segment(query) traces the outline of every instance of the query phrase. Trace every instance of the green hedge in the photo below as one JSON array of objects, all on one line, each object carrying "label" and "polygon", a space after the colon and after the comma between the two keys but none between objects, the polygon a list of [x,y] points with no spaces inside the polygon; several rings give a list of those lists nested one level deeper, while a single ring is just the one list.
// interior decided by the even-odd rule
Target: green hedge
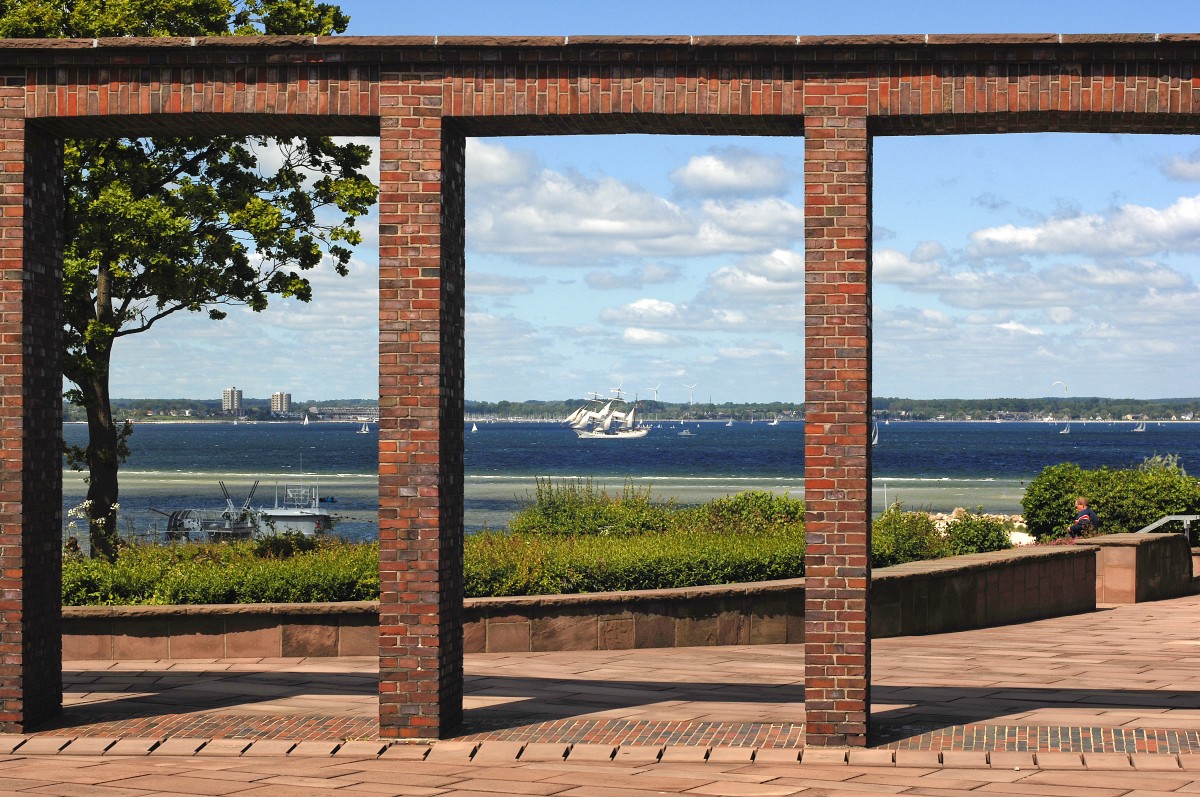
[{"label": "green hedge", "polygon": [[1075,464],[1069,463],[1046,467],[1030,484],[1021,503],[1030,534],[1042,540],[1063,536],[1074,517],[1074,500],[1085,495],[1100,518],[1100,526],[1103,533],[1134,532],[1169,514],[1200,514],[1200,484],[1187,474],[1177,457],[1168,455],[1148,458],[1138,467],[1123,469],[1102,468],[1086,470]]},{"label": "green hedge", "polygon": [[329,540],[310,550],[296,550],[288,545],[290,552],[277,558],[255,543],[199,545],[136,545],[123,547],[112,565],[103,559],[69,557],[63,563],[63,605],[207,604],[375,600],[379,594],[379,570],[378,545],[352,544]]},{"label": "green hedge", "polygon": [[1012,547],[1007,525],[999,520],[979,514],[964,513],[951,520],[943,531],[939,531],[929,513],[917,511],[905,511],[901,503],[896,501],[872,522],[872,566],[885,567],[915,561],[1008,549]]},{"label": "green hedge", "polygon": [[467,539],[464,574],[466,597],[533,595],[668,588],[789,578],[803,576],[805,543],[803,533],[772,535],[750,534],[721,534],[673,531],[659,534],[616,537],[590,535],[548,536],[483,531]]}]

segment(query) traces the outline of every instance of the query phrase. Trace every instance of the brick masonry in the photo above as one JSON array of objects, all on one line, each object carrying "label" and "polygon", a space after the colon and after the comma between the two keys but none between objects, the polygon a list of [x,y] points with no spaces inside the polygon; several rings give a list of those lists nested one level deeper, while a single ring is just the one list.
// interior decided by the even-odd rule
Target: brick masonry
[{"label": "brick masonry", "polygon": [[1200,125],[1200,35],[994,35],[983,36],[434,38],[426,37],[269,37],[0,41],[0,156],[4,164],[0,256],[0,496],[0,621],[0,726],[12,730],[55,708],[57,555],[49,546],[58,527],[57,424],[57,238],[58,195],[49,177],[58,169],[59,136],[244,133],[380,135],[382,151],[380,252],[381,528],[384,605],[381,615],[381,720],[385,736],[440,737],[461,715],[461,459],[463,238],[462,157],[464,137],[529,134],[648,133],[806,136],[806,382],[810,576],[821,583],[808,592],[808,745],[864,744],[869,696],[869,572],[870,250],[870,141],[876,135],[1036,131],[1195,133]]}]

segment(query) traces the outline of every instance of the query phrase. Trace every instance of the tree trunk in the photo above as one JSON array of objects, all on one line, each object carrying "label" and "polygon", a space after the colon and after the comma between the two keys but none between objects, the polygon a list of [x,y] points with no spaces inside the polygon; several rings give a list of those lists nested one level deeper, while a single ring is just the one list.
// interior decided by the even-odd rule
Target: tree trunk
[{"label": "tree trunk", "polygon": [[84,394],[89,428],[89,438],[85,456],[89,471],[87,502],[87,514],[89,521],[89,538],[92,556],[115,560],[118,538],[116,507],[118,500],[118,471],[120,460],[121,432],[112,415],[109,392],[108,350],[102,353],[103,362],[95,362],[96,368],[79,386]]}]

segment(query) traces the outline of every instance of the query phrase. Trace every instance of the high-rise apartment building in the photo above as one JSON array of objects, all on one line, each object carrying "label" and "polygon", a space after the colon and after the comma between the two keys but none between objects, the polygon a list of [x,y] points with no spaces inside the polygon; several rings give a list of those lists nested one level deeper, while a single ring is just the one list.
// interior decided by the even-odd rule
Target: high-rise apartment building
[{"label": "high-rise apartment building", "polygon": [[224,389],[222,396],[222,412],[238,416],[242,415],[242,391],[234,386]]},{"label": "high-rise apartment building", "polygon": [[271,398],[271,413],[289,413],[291,410],[291,394],[286,392],[274,392]]}]

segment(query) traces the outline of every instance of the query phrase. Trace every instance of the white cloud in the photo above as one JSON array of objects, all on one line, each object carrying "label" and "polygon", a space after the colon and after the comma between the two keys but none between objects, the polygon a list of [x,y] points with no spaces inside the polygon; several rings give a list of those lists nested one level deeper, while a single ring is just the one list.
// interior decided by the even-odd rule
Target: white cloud
[{"label": "white cloud", "polygon": [[623,342],[635,345],[651,345],[662,346],[675,344],[677,340],[674,336],[660,331],[634,327],[626,327],[622,334]]},{"label": "white cloud", "polygon": [[794,302],[804,295],[804,255],[800,252],[779,249],[764,255],[743,258],[734,265],[717,269],[708,278],[710,289],[705,295],[708,300],[718,304],[723,300],[749,300],[774,304]]},{"label": "white cloud", "polygon": [[1016,321],[1009,321],[1001,324],[996,324],[997,328],[1002,330],[1020,333],[1033,336],[1043,336],[1046,334],[1043,330],[1028,326]]},{"label": "white cloud", "polygon": [[942,267],[936,262],[916,260],[894,249],[875,249],[872,256],[872,277],[878,282],[901,285],[928,283],[942,274]]},{"label": "white cloud", "polygon": [[[803,209],[779,198],[719,200],[708,198],[697,208],[676,204],[637,185],[605,176],[591,178],[575,173],[542,168],[529,170],[524,179],[485,185],[476,192],[468,178],[468,248],[477,252],[528,256],[533,262],[590,266],[616,258],[679,257],[764,252],[793,246],[803,238]],[[503,145],[491,145],[493,160],[503,160],[497,151]],[[522,173],[520,168],[512,167],[512,174]]]},{"label": "white cloud", "polygon": [[725,359],[740,360],[761,360],[765,359],[772,360],[786,359],[791,356],[788,351],[776,343],[759,341],[751,345],[722,347],[718,348],[717,353]]},{"label": "white cloud", "polygon": [[630,289],[639,289],[647,285],[664,284],[677,281],[681,275],[680,267],[655,264],[647,264],[625,272],[609,271],[591,272],[584,276],[586,284],[595,289],[605,290]]},{"label": "white cloud", "polygon": [[1180,198],[1164,209],[1133,205],[1125,205],[1102,214],[1080,214],[1048,220],[1039,225],[1022,227],[1010,224],[980,230],[971,234],[970,254],[977,257],[1000,257],[1027,254],[1037,255],[1074,253],[1103,257],[1121,257],[1142,256],[1160,252],[1200,252],[1200,196]]},{"label": "white cloud", "polygon": [[697,304],[677,303],[651,298],[643,298],[616,308],[609,308],[601,311],[601,319],[609,324],[655,329],[709,329],[722,327],[729,328],[739,326],[746,318],[738,311],[707,307]]},{"label": "white cloud", "polygon": [[782,157],[765,155],[736,147],[727,147],[704,155],[694,156],[684,165],[671,174],[671,180],[679,191],[693,195],[706,196],[740,195],[747,196],[777,195],[785,192],[795,178],[790,174]]},{"label": "white cloud", "polygon": [[467,138],[466,150],[467,184],[473,188],[488,188],[518,185],[530,179],[538,167],[536,158],[529,152],[511,149],[500,144],[494,144],[478,138]]},{"label": "white cloud", "polygon": [[1182,181],[1200,181],[1200,149],[1186,157],[1176,155],[1161,165],[1161,170],[1164,175],[1172,179]]}]

